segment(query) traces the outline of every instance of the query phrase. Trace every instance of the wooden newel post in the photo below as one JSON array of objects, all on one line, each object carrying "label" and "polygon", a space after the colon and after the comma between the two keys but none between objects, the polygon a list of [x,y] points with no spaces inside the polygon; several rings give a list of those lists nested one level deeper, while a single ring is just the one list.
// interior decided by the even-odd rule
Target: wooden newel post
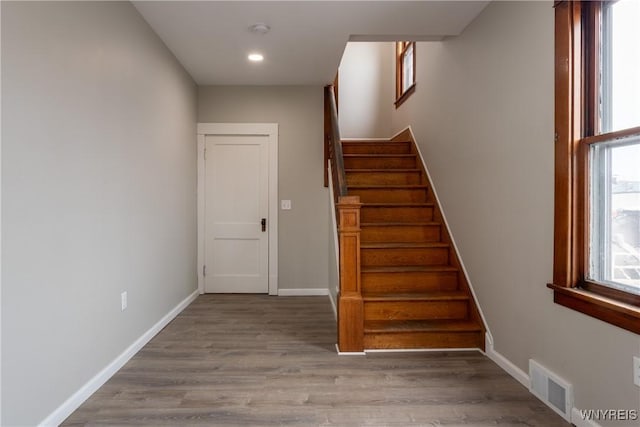
[{"label": "wooden newel post", "polygon": [[361,289],[360,254],[360,209],[361,205],[359,196],[341,196],[338,201],[337,207],[339,216],[338,221],[340,273],[340,292],[338,302],[338,347],[341,352],[362,352],[364,348],[364,316]]}]

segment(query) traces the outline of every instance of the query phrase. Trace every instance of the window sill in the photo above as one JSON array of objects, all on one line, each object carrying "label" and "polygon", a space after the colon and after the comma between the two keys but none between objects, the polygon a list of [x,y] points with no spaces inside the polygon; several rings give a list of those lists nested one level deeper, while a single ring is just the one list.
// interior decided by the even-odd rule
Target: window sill
[{"label": "window sill", "polygon": [[403,103],[407,100],[409,96],[415,92],[416,85],[414,82],[400,97],[399,96],[395,102],[395,105],[396,109]]},{"label": "window sill", "polygon": [[549,284],[547,286],[554,291],[554,302],[561,305],[627,330],[636,334],[640,334],[640,306],[630,303],[624,302],[587,290],[580,288],[572,288]]}]

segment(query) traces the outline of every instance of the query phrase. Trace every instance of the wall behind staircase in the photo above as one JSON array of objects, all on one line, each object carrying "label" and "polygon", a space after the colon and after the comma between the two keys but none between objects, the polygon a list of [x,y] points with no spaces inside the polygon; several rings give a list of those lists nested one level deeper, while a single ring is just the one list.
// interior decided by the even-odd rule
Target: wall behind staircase
[{"label": "wall behind staircase", "polygon": [[639,409],[640,389],[632,383],[632,355],[638,355],[640,340],[638,336],[553,303],[551,291],[544,286],[552,279],[553,240],[554,112],[554,17],[552,2],[493,2],[459,37],[441,42],[417,43],[417,90],[392,116],[393,131],[412,125],[463,259],[494,337],[496,350],[526,372],[531,357],[574,384],[576,392],[576,407],[582,409]]},{"label": "wall behind staircase", "polygon": [[386,138],[390,136],[391,128],[391,111],[394,107],[395,84],[394,42],[349,42],[346,46],[339,68],[339,114],[340,130],[342,138]]},{"label": "wall behind staircase", "polygon": [[[32,426],[39,423],[186,297],[196,290],[196,84],[129,2],[2,2],[2,421],[3,426]],[[128,310],[121,312],[120,292],[128,291]]]},{"label": "wall behind staircase", "polygon": [[323,86],[201,86],[198,90],[198,122],[210,122],[279,123],[279,198],[292,200],[292,210],[279,211],[279,289],[327,289],[328,277],[328,191],[323,185]]}]

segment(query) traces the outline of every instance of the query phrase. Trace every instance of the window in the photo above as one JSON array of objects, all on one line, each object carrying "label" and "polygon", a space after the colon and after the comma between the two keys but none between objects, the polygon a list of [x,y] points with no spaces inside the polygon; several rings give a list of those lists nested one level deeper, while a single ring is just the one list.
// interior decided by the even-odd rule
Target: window
[{"label": "window", "polygon": [[396,42],[396,100],[395,102],[396,108],[402,104],[415,90],[415,66],[416,62],[415,57],[415,42]]},{"label": "window", "polygon": [[556,103],[555,107],[556,143],[554,279],[551,285],[555,302],[640,334],[640,43],[640,3],[636,0],[612,1],[562,1],[556,3]]}]

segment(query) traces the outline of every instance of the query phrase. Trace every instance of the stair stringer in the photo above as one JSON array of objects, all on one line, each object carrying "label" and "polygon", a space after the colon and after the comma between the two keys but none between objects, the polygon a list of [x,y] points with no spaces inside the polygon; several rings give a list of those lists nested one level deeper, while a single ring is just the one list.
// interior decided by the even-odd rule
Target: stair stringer
[{"label": "stair stringer", "polygon": [[485,332],[485,348],[487,348],[487,344],[493,344],[493,337],[490,331],[489,324],[483,312],[466,268],[446,217],[431,176],[414,133],[410,125],[391,136],[388,141],[392,141],[400,139],[408,133],[417,153],[427,178],[429,187],[433,195],[433,201],[436,205],[452,247],[455,253],[461,271],[464,277],[466,286],[470,292],[474,302],[473,307],[479,316]]}]

